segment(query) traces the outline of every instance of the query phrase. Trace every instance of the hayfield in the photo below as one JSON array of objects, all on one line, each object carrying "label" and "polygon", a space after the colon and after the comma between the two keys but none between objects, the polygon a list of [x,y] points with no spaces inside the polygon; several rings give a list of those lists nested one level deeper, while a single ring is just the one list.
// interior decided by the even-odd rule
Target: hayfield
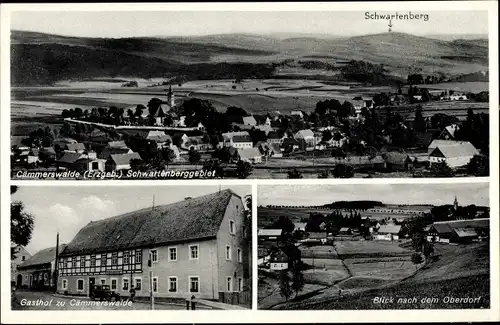
[{"label": "hayfield", "polygon": [[307,270],[303,272],[304,276],[304,279],[306,283],[323,285],[327,286],[332,285],[337,282],[348,277],[349,275],[346,270],[338,269],[315,269],[311,270]]},{"label": "hayfield", "polygon": [[371,240],[369,241],[340,241],[335,243],[335,245],[339,255],[344,256],[364,255],[368,255],[372,254],[375,256],[387,256],[400,255],[411,254],[411,252],[404,248],[400,247],[398,242],[380,241]]}]

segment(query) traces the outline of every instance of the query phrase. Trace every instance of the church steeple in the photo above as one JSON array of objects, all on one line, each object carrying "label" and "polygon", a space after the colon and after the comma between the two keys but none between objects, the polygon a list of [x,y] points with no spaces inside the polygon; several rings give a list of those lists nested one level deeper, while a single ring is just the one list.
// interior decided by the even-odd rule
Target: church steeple
[{"label": "church steeple", "polygon": [[457,211],[458,207],[459,207],[457,198],[456,195],[454,199],[453,206],[454,210]]},{"label": "church steeple", "polygon": [[175,107],[175,98],[174,93],[173,93],[171,84],[170,83],[169,90],[167,95],[168,101],[168,103],[172,108]]}]

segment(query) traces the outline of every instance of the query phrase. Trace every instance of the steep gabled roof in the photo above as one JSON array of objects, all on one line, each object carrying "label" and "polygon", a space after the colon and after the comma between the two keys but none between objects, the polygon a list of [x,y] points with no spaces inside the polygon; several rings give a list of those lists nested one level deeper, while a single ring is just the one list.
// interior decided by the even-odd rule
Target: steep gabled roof
[{"label": "steep gabled roof", "polygon": [[82,158],[82,153],[72,152],[65,152],[63,156],[58,160],[59,162],[71,164],[75,162],[79,159]]},{"label": "steep gabled roof", "polygon": [[203,239],[214,238],[219,229],[229,202],[234,193],[230,190],[225,190],[219,192],[170,204],[140,210],[90,223],[83,227],[69,244],[61,255],[70,256],[68,255],[85,254],[139,247],[165,245],[171,243],[184,242]]},{"label": "steep gabled roof", "polygon": [[116,165],[125,165],[129,164],[132,159],[142,159],[138,153],[134,152],[133,153],[117,154],[112,154],[109,159],[113,161]]},{"label": "steep gabled roof", "polygon": [[[40,265],[50,263],[55,260],[56,256],[56,246],[52,247],[41,250],[20,264],[19,263],[18,268],[23,268]],[[59,246],[59,253],[61,253],[65,248],[66,246],[67,245],[63,244]]]},{"label": "steep gabled roof", "polygon": [[86,150],[85,145],[82,143],[70,143],[66,144],[67,151],[82,151]]},{"label": "steep gabled roof", "polygon": [[435,156],[449,158],[464,157],[477,155],[478,153],[477,149],[469,142],[462,142],[458,145],[446,146],[438,146],[431,152],[430,156]]},{"label": "steep gabled roof", "polygon": [[236,135],[232,137],[232,141],[236,143],[251,142],[252,142],[252,138],[248,135]]},{"label": "steep gabled roof", "polygon": [[254,147],[255,148],[252,148],[238,149],[238,154],[241,159],[251,159],[257,157],[262,156],[261,151],[260,153],[259,149]]},{"label": "steep gabled roof", "polygon": [[401,228],[401,226],[399,225],[381,225],[379,229],[378,228],[378,233],[384,233],[397,234],[400,232]]}]

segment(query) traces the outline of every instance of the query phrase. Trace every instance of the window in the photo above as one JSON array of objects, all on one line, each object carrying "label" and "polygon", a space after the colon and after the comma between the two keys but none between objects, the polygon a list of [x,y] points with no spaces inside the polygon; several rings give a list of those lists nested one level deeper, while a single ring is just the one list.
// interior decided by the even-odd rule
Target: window
[{"label": "window", "polygon": [[111,261],[111,265],[117,265],[118,263],[118,254],[119,253],[115,252],[112,254]]},{"label": "window", "polygon": [[153,277],[153,292],[156,292],[154,293],[158,292],[158,279],[157,277]]},{"label": "window", "polygon": [[232,277],[227,277],[226,288],[227,292],[231,292],[232,290],[233,282]]},{"label": "window", "polygon": [[68,283],[67,279],[63,279],[62,282],[62,288],[63,290],[67,290],[68,286],[67,285]]},{"label": "window", "polygon": [[244,225],[242,228],[242,233],[244,238],[247,238],[246,228]]},{"label": "window", "polygon": [[235,234],[235,224],[234,220],[229,220],[229,231],[231,234]]},{"label": "window", "polygon": [[138,264],[142,264],[142,251],[140,250],[136,250],[135,259],[135,263]]},{"label": "window", "polygon": [[81,256],[80,259],[80,265],[81,267],[85,267],[85,256]]},{"label": "window", "polygon": [[228,244],[226,247],[226,260],[231,260],[231,248]]},{"label": "window", "polygon": [[191,276],[193,277],[189,277],[190,283],[190,292],[197,293],[195,292],[199,292],[199,277],[195,276]]},{"label": "window", "polygon": [[116,290],[117,288],[117,279],[111,279],[111,290]]},{"label": "window", "polygon": [[122,278],[122,284],[123,290],[129,291],[127,290],[129,290],[129,279],[125,278]]},{"label": "window", "polygon": [[200,258],[199,257],[199,245],[191,245],[190,247],[189,245],[190,251],[190,255],[189,259],[191,260]]},{"label": "window", "polygon": [[25,261],[26,256],[22,256],[22,261]]},{"label": "window", "polygon": [[102,254],[101,257],[101,264],[99,265],[103,266],[106,266],[107,262],[107,258],[106,254]]},{"label": "window", "polygon": [[169,277],[169,292],[177,292],[177,277]]},{"label": "window", "polygon": [[101,285],[105,285],[106,283],[106,279],[102,278],[100,280]]},{"label": "window", "polygon": [[237,261],[240,263],[242,263],[242,251],[239,247],[237,250]]},{"label": "window", "polygon": [[169,250],[169,255],[168,260],[171,261],[177,261],[177,247],[170,247]]},{"label": "window", "polygon": [[83,291],[84,289],[84,280],[82,279],[78,279],[77,282],[77,291]]},{"label": "window", "polygon": [[99,168],[99,163],[97,162],[92,162],[92,166],[91,169],[94,170],[98,170]]},{"label": "window", "polygon": [[130,264],[130,253],[129,251],[125,251],[123,254],[123,264],[125,265]]},{"label": "window", "polygon": [[242,278],[238,278],[238,291],[243,291],[243,280]]},{"label": "window", "polygon": [[151,257],[151,261],[154,263],[158,262],[158,253],[156,249],[152,250],[150,250]]},{"label": "window", "polygon": [[140,278],[135,278],[135,290],[140,291],[142,286],[142,279]]}]

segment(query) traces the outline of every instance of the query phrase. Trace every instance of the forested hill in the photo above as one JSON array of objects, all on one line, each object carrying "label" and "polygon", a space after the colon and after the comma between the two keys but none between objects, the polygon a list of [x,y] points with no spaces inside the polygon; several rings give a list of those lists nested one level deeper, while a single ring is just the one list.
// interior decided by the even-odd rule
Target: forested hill
[{"label": "forested hill", "polygon": [[385,205],[382,202],[378,201],[362,200],[358,200],[360,201],[337,201],[329,204],[325,204],[324,207],[331,209],[368,209],[376,207],[381,207]]}]

